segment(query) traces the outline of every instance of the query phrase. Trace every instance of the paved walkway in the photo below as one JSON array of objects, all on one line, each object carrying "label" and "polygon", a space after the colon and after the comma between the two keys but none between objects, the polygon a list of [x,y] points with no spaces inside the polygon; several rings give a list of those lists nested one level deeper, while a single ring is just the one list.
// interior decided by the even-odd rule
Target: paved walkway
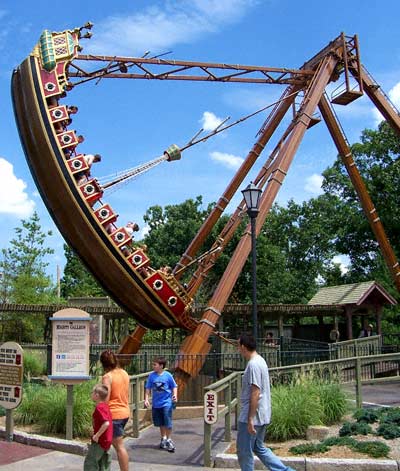
[{"label": "paved walkway", "polygon": [[[175,430],[173,434],[173,438],[176,444],[176,453],[171,453],[159,449],[159,430],[153,426],[141,432],[140,439],[126,438],[126,445],[130,459],[129,471],[174,471],[178,470],[193,471],[211,471],[212,468],[202,468],[203,456],[203,419],[185,419],[174,422]],[[0,471],[28,471],[83,470],[83,456],[57,451],[50,451],[39,446],[34,447],[15,442],[9,443],[0,439]],[[380,466],[375,462],[370,460],[362,465],[358,462],[352,464],[335,462],[328,464],[320,460],[310,460],[309,464],[299,464],[296,468],[300,470],[309,469],[313,471],[321,471],[335,469],[346,471],[355,469],[382,470],[400,470],[396,463],[387,461]],[[363,386],[363,398],[366,404],[385,404],[393,406],[400,405],[398,391],[398,383],[381,385]],[[222,452],[227,444],[223,441],[223,424],[222,420],[213,428],[212,443],[213,455]],[[112,471],[118,471],[119,467],[114,455]],[[236,468],[224,468],[228,471]],[[227,460],[226,465],[230,465]]]},{"label": "paved walkway", "polygon": [[[181,469],[198,471],[202,469],[207,470],[212,468],[203,468],[203,418],[198,419],[183,419],[175,422],[176,429],[173,434],[173,439],[176,445],[175,454],[159,448],[160,437],[159,429],[152,426],[141,432],[140,438],[126,438],[125,443],[130,459],[130,470],[141,471],[151,471],[155,470],[166,471]],[[14,442],[10,443],[0,440],[0,471],[20,471],[35,470],[46,471],[62,469],[67,470],[82,470],[84,457],[77,455],[35,447]],[[212,437],[212,445],[213,453],[222,452],[228,444],[222,441],[224,432],[222,420],[214,426]],[[112,471],[116,471],[119,469],[115,454],[113,451],[113,460]]]}]

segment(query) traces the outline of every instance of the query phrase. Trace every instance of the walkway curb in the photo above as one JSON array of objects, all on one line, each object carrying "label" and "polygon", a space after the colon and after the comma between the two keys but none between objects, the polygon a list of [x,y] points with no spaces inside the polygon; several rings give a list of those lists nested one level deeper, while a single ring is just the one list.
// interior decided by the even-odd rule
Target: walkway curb
[{"label": "walkway curb", "polygon": [[[288,457],[281,459],[285,464],[293,468],[297,471],[400,471],[400,461],[390,460],[360,459],[343,459],[321,458]],[[87,445],[81,442],[38,435],[19,431],[14,431],[13,440],[19,443],[82,456],[86,455]],[[214,459],[214,468],[227,469],[240,469],[236,455],[223,453],[218,453]],[[255,469],[260,470],[266,470],[257,457],[255,459]],[[4,439],[6,435],[4,427],[0,427],[0,437]],[[148,469],[152,469],[152,465],[148,465]],[[197,469],[210,469],[200,467]],[[187,466],[188,470],[193,467]]]},{"label": "walkway curb", "polygon": [[[400,471],[400,462],[392,460],[344,459],[318,458],[303,458],[292,457],[281,459],[284,464],[293,468],[297,471],[384,471]],[[239,468],[238,461],[236,455],[228,454],[217,454],[214,461],[214,467],[227,469]],[[265,470],[265,468],[257,457],[255,460],[255,469]]]},{"label": "walkway curb", "polygon": [[[87,449],[87,444],[76,441],[44,436],[40,435],[32,434],[20,431],[14,431],[13,436],[13,441],[24,444],[64,452],[83,456],[86,455]],[[0,427],[0,437],[6,439],[6,432],[4,427]]]}]

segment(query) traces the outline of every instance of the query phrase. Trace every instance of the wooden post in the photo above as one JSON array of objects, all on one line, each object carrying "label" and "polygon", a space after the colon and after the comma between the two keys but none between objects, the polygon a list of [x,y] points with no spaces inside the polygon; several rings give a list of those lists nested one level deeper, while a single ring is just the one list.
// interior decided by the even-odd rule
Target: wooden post
[{"label": "wooden post", "polygon": [[134,406],[132,418],[133,424],[132,422],[133,435],[134,439],[139,437],[139,412],[140,390],[140,379],[136,378],[132,384],[132,388],[133,388],[132,394],[133,406]]},{"label": "wooden post", "polygon": [[279,314],[278,323],[278,335],[280,338],[284,336],[284,319],[282,314]]},{"label": "wooden post", "polygon": [[211,467],[211,425],[206,423],[204,420],[204,466],[207,467]]},{"label": "wooden post", "polygon": [[382,310],[382,306],[378,306],[378,304],[375,308],[376,329],[377,336],[378,335],[382,335],[381,318]]},{"label": "wooden post", "polygon": [[66,411],[66,439],[68,440],[72,440],[73,436],[73,385],[71,384],[67,384],[67,390]]},{"label": "wooden post", "polygon": [[8,442],[12,442],[13,440],[14,425],[13,414],[13,410],[11,409],[6,409],[6,441]]},{"label": "wooden post", "polygon": [[232,380],[231,382],[230,380],[227,388],[225,392],[225,406],[227,406],[228,410],[225,416],[225,426],[224,441],[229,442],[231,441],[231,411],[232,389]]},{"label": "wooden post", "polygon": [[352,312],[350,308],[346,306],[345,310],[346,316],[347,334],[348,340],[352,340],[353,338],[352,319]]},{"label": "wooden post", "polygon": [[362,408],[362,393],[361,372],[361,359],[357,358],[355,363],[356,375],[356,404],[358,408]]}]

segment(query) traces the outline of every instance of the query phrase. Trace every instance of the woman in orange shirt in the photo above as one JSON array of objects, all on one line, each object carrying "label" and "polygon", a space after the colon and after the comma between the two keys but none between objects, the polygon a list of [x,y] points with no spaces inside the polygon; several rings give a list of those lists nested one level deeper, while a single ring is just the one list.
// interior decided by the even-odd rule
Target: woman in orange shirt
[{"label": "woman in orange shirt", "polygon": [[102,378],[102,383],[108,387],[109,393],[107,399],[110,409],[113,421],[113,438],[112,443],[116,451],[119,464],[121,471],[128,471],[129,465],[129,457],[123,441],[124,428],[130,416],[130,411],[128,399],[129,395],[129,377],[126,371],[119,367],[117,359],[114,353],[110,349],[102,352],[100,360],[104,370],[104,374]]}]

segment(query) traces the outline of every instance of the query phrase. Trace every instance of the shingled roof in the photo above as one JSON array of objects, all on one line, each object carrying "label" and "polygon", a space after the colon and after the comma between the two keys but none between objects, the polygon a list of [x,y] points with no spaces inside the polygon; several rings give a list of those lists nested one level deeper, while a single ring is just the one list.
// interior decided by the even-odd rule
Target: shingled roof
[{"label": "shingled roof", "polygon": [[398,303],[386,290],[375,281],[368,281],[365,282],[328,287],[321,288],[308,302],[308,305],[322,304],[323,305],[327,304],[331,305],[336,304],[340,305],[349,304],[360,305],[367,302],[367,298],[379,296],[382,304],[390,304],[394,305]]}]

